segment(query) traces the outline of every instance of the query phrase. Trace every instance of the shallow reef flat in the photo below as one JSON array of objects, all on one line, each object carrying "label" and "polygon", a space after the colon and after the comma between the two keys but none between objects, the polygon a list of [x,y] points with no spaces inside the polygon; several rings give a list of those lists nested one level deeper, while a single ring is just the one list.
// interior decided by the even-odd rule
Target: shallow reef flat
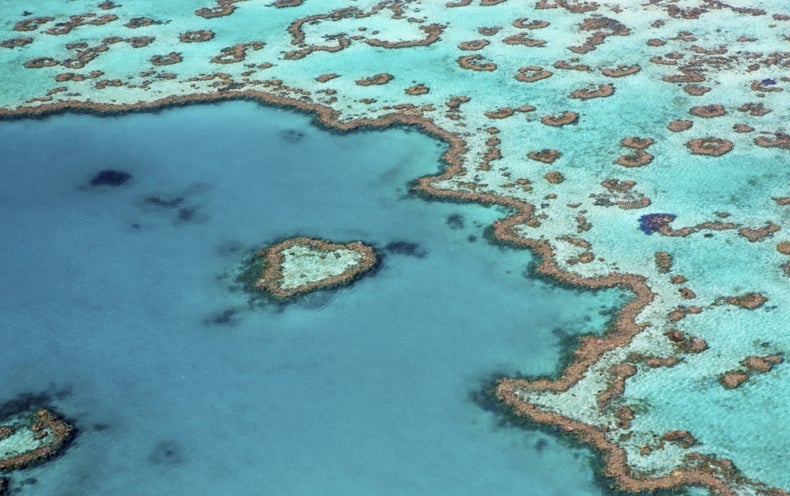
[{"label": "shallow reef flat", "polygon": [[785,463],[790,436],[779,415],[790,407],[783,353],[790,345],[784,326],[790,319],[790,240],[785,233],[790,199],[786,168],[789,159],[788,108],[790,9],[788,2],[697,0],[599,3],[562,0],[355,1],[275,0],[173,1],[164,6],[138,1],[46,1],[26,8],[3,3],[0,30],[0,118],[20,118],[74,110],[108,114],[219,100],[248,99],[312,113],[319,124],[340,131],[410,125],[449,144],[441,173],[416,179],[413,190],[427,197],[504,206],[512,213],[492,226],[499,243],[533,250],[540,258],[536,272],[571,285],[590,288],[623,287],[634,293],[605,334],[583,338],[560,377],[502,378],[495,392],[515,415],[558,428],[600,450],[602,473],[618,490],[635,492],[691,486],[721,495],[788,494],[790,479]]}]

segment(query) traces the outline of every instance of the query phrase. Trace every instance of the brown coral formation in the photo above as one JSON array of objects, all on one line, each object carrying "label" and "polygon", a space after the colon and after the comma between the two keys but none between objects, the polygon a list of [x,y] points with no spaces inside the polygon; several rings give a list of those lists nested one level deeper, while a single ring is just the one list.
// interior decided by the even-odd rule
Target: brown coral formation
[{"label": "brown coral formation", "polygon": [[620,406],[617,410],[616,416],[618,420],[617,427],[621,429],[629,429],[631,425],[631,422],[635,417],[634,411],[630,407],[624,406]]},{"label": "brown coral formation", "polygon": [[633,167],[640,167],[649,164],[654,159],[653,155],[642,149],[636,149],[631,153],[620,156],[614,161],[615,164],[630,168]]},{"label": "brown coral formation", "polygon": [[578,121],[578,114],[574,112],[570,111],[566,111],[561,114],[557,115],[546,115],[541,118],[541,123],[549,126],[556,127],[560,127],[565,125],[574,124]]},{"label": "brown coral formation", "polygon": [[59,61],[56,60],[50,57],[39,57],[26,61],[23,67],[36,69],[40,68],[51,67],[59,65]]},{"label": "brown coral formation", "polygon": [[502,43],[509,45],[520,45],[530,47],[541,47],[546,45],[547,41],[545,40],[532,38],[527,32],[523,32],[511,35],[510,35],[502,39]]},{"label": "brown coral formation", "polygon": [[631,363],[625,362],[614,365],[607,371],[609,375],[609,387],[597,395],[597,402],[600,409],[606,405],[614,398],[621,395],[625,389],[625,383],[626,379],[636,374],[637,370],[636,366]]},{"label": "brown coral formation", "polygon": [[529,83],[534,82],[551,77],[553,73],[550,71],[546,70],[539,66],[527,66],[519,69],[515,79],[521,82],[525,82]]},{"label": "brown coral formation", "polygon": [[651,138],[642,138],[634,136],[635,137],[629,137],[622,139],[620,143],[622,146],[639,150],[643,150],[646,149],[656,142]]},{"label": "brown coral formation", "polygon": [[502,107],[493,111],[485,112],[484,114],[487,118],[492,119],[502,119],[510,117],[516,113],[514,109],[510,107]]},{"label": "brown coral formation", "polygon": [[405,90],[405,93],[412,96],[416,96],[425,94],[429,93],[430,89],[423,84],[417,84],[410,87]]},{"label": "brown coral formation", "polygon": [[678,443],[682,447],[686,449],[691,447],[696,444],[696,440],[688,431],[682,430],[667,431],[661,438],[662,441],[673,442]]},{"label": "brown coral formation", "polygon": [[738,111],[743,112],[748,112],[749,115],[755,117],[760,117],[765,115],[771,112],[772,110],[768,108],[761,102],[747,102],[738,108]]},{"label": "brown coral formation", "polygon": [[585,64],[580,64],[570,63],[573,62],[578,62],[579,59],[572,59],[570,62],[563,60],[556,61],[553,65],[554,68],[567,70],[571,70],[583,72],[591,72],[592,70],[590,66]]},{"label": "brown coral formation", "polygon": [[706,80],[705,76],[701,73],[699,71],[687,68],[680,68],[679,70],[680,74],[664,75],[661,80],[669,83],[698,83]]},{"label": "brown coral formation", "polygon": [[458,57],[457,61],[458,65],[462,68],[477,71],[493,71],[497,69],[497,65],[492,62],[485,62],[483,57],[477,54]]},{"label": "brown coral formation", "polygon": [[574,53],[583,54],[596,49],[597,46],[603,43],[607,37],[615,35],[618,36],[626,36],[630,34],[630,30],[624,25],[615,19],[601,16],[597,17],[587,17],[579,26],[580,31],[593,31],[592,35],[587,38],[583,44],[567,48]]},{"label": "brown coral formation", "polygon": [[659,273],[667,273],[671,271],[673,263],[673,259],[672,255],[667,252],[661,251],[654,253],[655,264],[657,268]]},{"label": "brown coral formation", "polygon": [[56,35],[63,35],[67,34],[77,27],[88,25],[99,26],[117,20],[117,16],[113,14],[106,14],[99,16],[93,13],[85,13],[87,14],[74,15],[70,16],[68,21],[59,22],[45,31],[49,34]]},{"label": "brown coral formation", "polygon": [[550,164],[557,160],[561,155],[560,151],[553,149],[541,149],[543,150],[529,152],[527,155],[530,159],[542,162],[548,164]]},{"label": "brown coral formation", "polygon": [[608,84],[599,84],[596,88],[583,88],[575,90],[569,95],[569,98],[576,99],[584,99],[599,98],[611,96],[614,92],[614,85],[606,83]]},{"label": "brown coral formation", "polygon": [[230,64],[245,61],[248,50],[258,51],[264,47],[264,43],[259,41],[252,41],[254,42],[241,43],[221,49],[219,55],[212,57],[211,62],[218,64]]},{"label": "brown coral formation", "polygon": [[190,43],[203,42],[208,41],[214,38],[215,34],[213,31],[207,30],[197,30],[195,31],[190,31],[182,33],[178,36],[180,41],[186,43]]},{"label": "brown coral formation", "polygon": [[459,49],[466,51],[473,51],[480,50],[491,43],[487,40],[479,39],[481,40],[476,40],[461,42],[458,46]]},{"label": "brown coral formation", "polygon": [[758,292],[749,292],[742,295],[724,298],[724,301],[728,304],[749,310],[753,310],[762,306],[767,300],[767,298]]},{"label": "brown coral formation", "polygon": [[24,46],[30,43],[32,43],[33,39],[29,37],[18,37],[12,39],[4,40],[0,43],[0,47],[7,48],[15,48]]},{"label": "brown coral formation", "polygon": [[56,82],[77,81],[75,82],[83,81],[87,79],[94,79],[100,77],[104,73],[101,71],[92,71],[91,73],[85,74],[79,74],[71,72],[67,72],[59,74],[55,77]]},{"label": "brown coral formation", "polygon": [[491,27],[481,27],[477,29],[478,33],[484,36],[493,36],[497,34],[502,28],[501,26],[493,26]]},{"label": "brown coral formation", "polygon": [[693,139],[686,143],[686,147],[690,149],[691,153],[701,155],[716,156],[720,156],[725,154],[732,150],[733,146],[732,142],[724,139],[713,137],[707,137],[705,138]]},{"label": "brown coral formation", "polygon": [[513,21],[512,25],[519,29],[527,29],[532,30],[537,29],[541,29],[549,26],[551,24],[547,21],[539,20],[533,20],[531,21],[527,18],[517,18],[517,19]]},{"label": "brown coral formation", "polygon": [[701,96],[711,90],[711,88],[707,86],[700,85],[694,84],[688,84],[683,86],[683,90],[690,95],[695,96]]},{"label": "brown coral formation", "polygon": [[747,133],[752,132],[756,129],[748,125],[742,123],[738,123],[733,126],[733,130],[737,133]]},{"label": "brown coral formation", "polygon": [[726,372],[719,377],[719,381],[722,386],[728,389],[735,389],[744,383],[755,373],[765,373],[771,371],[774,366],[783,363],[784,359],[781,353],[762,356],[749,356],[744,359],[739,364],[747,370],[733,370]]},{"label": "brown coral formation", "polygon": [[741,365],[754,372],[763,373],[769,372],[776,365],[783,363],[784,359],[782,354],[772,354],[774,355],[758,356],[749,356],[740,362]]},{"label": "brown coral formation", "polygon": [[[122,42],[126,42],[130,44],[133,48],[139,48],[144,47],[152,43],[156,38],[149,36],[143,36],[126,38],[122,38],[117,36],[105,38],[101,42],[108,45]],[[98,53],[100,51],[106,51],[101,49],[97,50],[95,49],[102,46],[100,46],[93,49]],[[84,53],[80,53],[81,56]]]},{"label": "brown coral formation", "polygon": [[420,26],[419,29],[425,33],[425,37],[420,39],[393,42],[389,41],[384,41],[373,38],[368,38],[365,42],[370,45],[382,48],[394,49],[403,48],[425,46],[429,45],[439,40],[442,33],[446,26],[438,24],[432,24],[425,26]]},{"label": "brown coral formation", "polygon": [[354,82],[359,86],[363,86],[382,85],[386,84],[391,81],[395,77],[390,74],[386,73],[380,73],[370,77],[357,80]]},{"label": "brown coral formation", "polygon": [[565,178],[563,174],[557,171],[550,171],[545,174],[544,177],[549,183],[554,184],[559,184],[563,182]]},{"label": "brown coral formation", "polygon": [[607,68],[600,69],[603,75],[609,77],[618,78],[627,76],[638,73],[641,69],[640,65],[619,65],[613,69]]},{"label": "brown coral formation", "polygon": [[[262,258],[265,267],[260,279],[256,283],[256,287],[263,289],[278,298],[285,299],[319,289],[340,286],[354,281],[358,276],[371,269],[377,261],[376,253],[372,248],[358,241],[341,244],[332,243],[326,240],[304,237],[295,237],[273,245],[259,252],[258,257]],[[336,276],[303,284],[294,288],[286,289],[281,286],[282,280],[282,264],[284,260],[283,251],[297,245],[304,246],[323,252],[328,256],[340,249],[356,251],[362,255],[360,262]]]},{"label": "brown coral formation", "polygon": [[336,78],[340,76],[339,75],[334,73],[325,73],[315,78],[316,81],[320,83],[324,83]]},{"label": "brown coral formation", "polygon": [[20,31],[24,32],[29,31],[35,31],[42,25],[50,22],[54,20],[54,17],[33,17],[17,22],[14,27],[14,31]]},{"label": "brown coral formation", "polygon": [[234,12],[236,8],[234,4],[242,0],[216,0],[217,5],[213,7],[206,7],[195,10],[195,15],[208,19],[222,17],[230,15]]},{"label": "brown coral formation", "polygon": [[678,305],[678,307],[668,313],[667,316],[668,321],[672,322],[676,322],[681,320],[685,318],[688,314],[698,314],[702,312],[702,308],[698,306],[692,306]]},{"label": "brown coral formation", "polygon": [[157,21],[153,19],[145,17],[136,17],[129,20],[124,26],[131,29],[135,29],[152,25],[157,24],[161,24],[161,21]]},{"label": "brown coral formation", "polygon": [[679,132],[684,131],[690,129],[693,125],[693,121],[689,120],[674,120],[669,123],[667,127],[670,131],[675,132]]},{"label": "brown coral formation", "polygon": [[738,234],[752,242],[759,242],[773,236],[774,233],[778,232],[782,227],[772,222],[767,222],[764,226],[757,228],[751,228],[747,226],[743,226],[738,230]]},{"label": "brown coral formation", "polygon": [[179,63],[183,60],[181,54],[177,52],[171,52],[166,55],[155,55],[150,58],[151,63],[156,66],[164,66]]},{"label": "brown coral formation", "polygon": [[707,343],[703,338],[689,336],[675,329],[673,329],[665,333],[665,334],[672,343],[681,351],[687,353],[692,353],[694,354],[704,352],[708,347]]},{"label": "brown coral formation", "polygon": [[486,151],[481,162],[478,167],[478,170],[487,171],[491,169],[491,162],[501,159],[502,155],[499,147],[501,140],[495,136],[490,136],[486,142]]},{"label": "brown coral formation", "polygon": [[790,150],[790,135],[781,132],[777,132],[774,134],[774,138],[769,138],[765,136],[761,136],[754,139],[754,143],[761,147],[778,148]]},{"label": "brown coral formation", "polygon": [[689,113],[695,116],[706,118],[711,118],[721,116],[726,114],[724,106],[719,104],[713,104],[709,105],[701,106],[696,106],[691,108]]},{"label": "brown coral formation", "polygon": [[742,384],[748,380],[749,376],[745,372],[739,371],[731,371],[724,374],[718,379],[722,386],[728,389],[733,389],[738,387]]}]

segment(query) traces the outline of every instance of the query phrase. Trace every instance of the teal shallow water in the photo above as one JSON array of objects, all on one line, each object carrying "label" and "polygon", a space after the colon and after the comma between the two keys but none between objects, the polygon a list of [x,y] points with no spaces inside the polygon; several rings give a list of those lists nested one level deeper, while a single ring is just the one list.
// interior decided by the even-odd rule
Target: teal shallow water
[{"label": "teal shallow water", "polygon": [[[623,301],[621,292],[581,293],[524,277],[530,254],[489,245],[482,228],[503,214],[494,209],[425,201],[406,195],[408,180],[436,170],[442,147],[420,134],[398,130],[337,136],[310,126],[308,117],[244,103],[230,103],[111,118],[74,115],[1,123],[0,148],[6,158],[0,196],[2,251],[0,268],[5,290],[0,302],[2,324],[3,402],[25,393],[52,393],[51,404],[76,421],[81,433],[63,458],[14,476],[17,483],[32,476],[38,481],[23,488],[24,495],[225,494],[411,494],[522,495],[599,494],[586,450],[569,447],[541,433],[504,426],[470,397],[495,374],[547,374],[557,368],[562,335],[601,331],[608,317],[602,313]],[[246,295],[228,289],[243,260],[253,249],[293,234],[364,240],[382,248],[392,241],[418,242],[422,258],[386,252],[382,269],[349,288],[312,295],[286,307],[248,307]],[[131,182],[117,189],[88,187],[92,174],[107,167],[132,173]],[[179,204],[171,208],[152,204],[150,197]],[[463,227],[446,222],[451,214],[461,215]],[[231,309],[229,322],[218,317]]]}]

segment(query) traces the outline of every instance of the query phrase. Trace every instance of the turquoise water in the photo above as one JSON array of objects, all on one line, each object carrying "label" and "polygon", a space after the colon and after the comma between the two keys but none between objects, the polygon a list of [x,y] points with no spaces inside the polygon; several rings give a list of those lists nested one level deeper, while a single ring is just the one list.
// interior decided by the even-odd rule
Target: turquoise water
[{"label": "turquoise water", "polygon": [[[443,145],[418,133],[401,130],[335,135],[311,126],[310,117],[244,103],[229,103],[110,118],[76,115],[0,123],[0,152],[5,159],[0,194],[3,296],[0,300],[2,402],[24,394],[49,394],[47,403],[74,420],[81,432],[63,458],[13,476],[23,495],[249,494],[317,494],[598,495],[604,491],[595,482],[590,453],[539,432],[506,426],[500,417],[471,398],[495,375],[552,373],[557,368],[563,337],[603,329],[607,310],[623,302],[622,292],[577,292],[525,277],[530,253],[493,246],[483,236],[484,227],[503,214],[494,208],[424,201],[408,194],[408,181],[438,169]],[[348,288],[309,295],[288,306],[252,305],[233,281],[249,253],[278,239],[298,234],[372,243],[385,253],[382,269]],[[107,168],[129,172],[133,179],[119,188],[89,186],[93,174]],[[419,244],[415,257],[385,251],[393,240]]]}]

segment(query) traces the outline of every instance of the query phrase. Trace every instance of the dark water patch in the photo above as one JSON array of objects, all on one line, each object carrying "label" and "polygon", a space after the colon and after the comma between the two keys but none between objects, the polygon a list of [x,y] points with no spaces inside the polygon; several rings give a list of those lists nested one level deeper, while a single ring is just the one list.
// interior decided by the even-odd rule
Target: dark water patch
[{"label": "dark water patch", "polygon": [[174,440],[163,440],[156,445],[148,455],[148,459],[151,464],[158,465],[175,466],[181,464],[185,461],[184,451],[180,444]]},{"label": "dark water patch", "polygon": [[34,477],[31,477],[24,479],[22,482],[23,485],[33,485],[37,483],[39,481]]},{"label": "dark water patch", "polygon": [[129,181],[132,177],[132,175],[126,172],[109,169],[105,169],[97,173],[90,181],[90,185],[96,187],[101,186],[118,187]]},{"label": "dark water patch", "polygon": [[192,208],[182,208],[178,210],[177,219],[182,222],[187,222],[195,219],[196,209]]},{"label": "dark water patch", "polygon": [[427,255],[427,251],[421,249],[419,243],[403,241],[392,241],[385,246],[385,250],[389,253],[399,255],[409,256],[419,258],[423,258]]},{"label": "dark water patch", "polygon": [[518,377],[524,375],[516,371],[497,371],[489,374],[479,379],[477,387],[469,393],[468,399],[483,411],[500,414],[506,407],[503,403],[498,400],[496,396],[496,386],[498,381],[505,377]]},{"label": "dark water patch", "polygon": [[476,235],[471,234],[467,237],[467,241],[470,243],[473,243],[477,241],[477,239],[478,239]]},{"label": "dark water patch", "polygon": [[91,427],[94,432],[102,432],[107,430],[111,427],[107,424],[103,423],[93,423]]},{"label": "dark water patch", "polygon": [[291,144],[300,142],[306,137],[305,133],[297,129],[290,129],[279,132],[279,137],[284,141]]},{"label": "dark water patch", "polygon": [[184,197],[178,197],[171,199],[163,199],[157,196],[149,196],[145,198],[144,203],[158,207],[169,209],[177,208],[179,206],[184,202]]},{"label": "dark water patch", "polygon": [[548,444],[548,440],[542,438],[535,442],[534,449],[539,452],[540,452],[544,451]]},{"label": "dark water patch", "polygon": [[456,213],[448,215],[446,219],[446,223],[450,228],[455,229],[463,229],[465,226],[465,221],[463,215]]},{"label": "dark water patch", "polygon": [[[192,223],[206,220],[206,218],[200,214],[200,207],[194,204],[190,205],[185,205],[186,198],[182,197],[177,197],[170,199],[164,199],[160,197],[150,196],[144,199],[141,203],[142,210],[150,214],[160,217],[172,220],[175,224]],[[140,227],[140,223],[134,223],[139,227]]]},{"label": "dark water patch", "polygon": [[229,241],[219,245],[216,250],[220,255],[229,257],[230,256],[236,258],[238,253],[247,248],[239,242],[233,241]]},{"label": "dark water patch", "polygon": [[237,320],[238,310],[234,309],[227,309],[223,311],[215,314],[205,319],[204,323],[208,325],[221,326],[231,326],[235,324]]},{"label": "dark water patch", "polygon": [[0,419],[23,412],[35,410],[48,407],[54,400],[63,400],[72,394],[71,387],[60,389],[53,389],[49,391],[30,393],[23,393],[12,399],[4,402],[0,406]]}]

